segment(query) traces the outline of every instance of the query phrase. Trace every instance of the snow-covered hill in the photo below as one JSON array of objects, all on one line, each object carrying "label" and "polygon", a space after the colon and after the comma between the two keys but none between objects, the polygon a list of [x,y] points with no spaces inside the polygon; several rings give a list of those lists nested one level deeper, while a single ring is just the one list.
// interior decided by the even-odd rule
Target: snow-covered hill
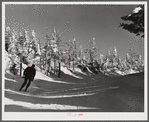
[{"label": "snow-covered hill", "polygon": [[[62,78],[52,77],[54,76],[48,77],[41,73],[37,71],[37,75],[36,75],[35,80],[31,85],[28,90],[28,92],[20,91],[18,90],[23,82],[23,78],[14,75],[8,72],[5,75],[5,86],[4,90],[5,94],[4,103],[5,107],[5,111],[13,112],[16,111],[73,111],[107,111],[105,112],[112,111],[143,111],[143,90],[144,90],[143,74],[141,75],[129,76],[113,78],[103,77],[103,75],[87,75],[79,73],[72,73],[68,75],[67,73],[71,73],[65,68],[65,74],[63,74]],[[78,75],[78,77],[74,77],[74,75]],[[82,79],[78,78],[82,76]],[[128,107],[125,106],[130,106]]]},{"label": "snow-covered hill", "polygon": [[[54,75],[47,76],[40,72],[40,68],[39,70],[37,66],[37,71],[34,82],[32,82],[30,88],[29,86],[28,92],[22,91],[20,93],[19,89],[23,83],[24,79],[18,75],[14,75],[6,69],[5,76],[5,80],[4,93],[5,95],[3,100],[4,108],[4,112],[13,112],[42,111],[40,112],[49,111],[47,112],[56,111],[77,111],[88,112],[86,111],[95,112],[121,112],[140,111],[140,112],[144,111],[144,75],[143,73],[139,75],[137,73],[136,75],[120,76],[123,75],[117,72],[117,77],[108,77],[101,73],[95,74],[87,68],[88,72],[82,72],[81,69],[77,68],[73,71],[61,65],[61,77],[59,78]],[[4,59],[9,67],[9,59],[6,54],[6,59]],[[111,76],[116,76],[116,71],[115,73],[109,72],[108,75]],[[23,64],[23,70],[28,66]]]}]

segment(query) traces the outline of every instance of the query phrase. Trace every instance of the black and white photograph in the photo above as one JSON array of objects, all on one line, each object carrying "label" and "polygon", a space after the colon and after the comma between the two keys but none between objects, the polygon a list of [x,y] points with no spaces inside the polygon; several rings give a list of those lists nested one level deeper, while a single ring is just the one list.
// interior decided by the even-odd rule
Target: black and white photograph
[{"label": "black and white photograph", "polygon": [[148,52],[147,45],[147,2],[140,1],[128,2],[66,2],[27,2],[2,2],[2,74],[2,120],[18,120],[22,121],[35,120],[75,120],[147,120],[147,103],[148,88],[147,81],[147,58]]}]

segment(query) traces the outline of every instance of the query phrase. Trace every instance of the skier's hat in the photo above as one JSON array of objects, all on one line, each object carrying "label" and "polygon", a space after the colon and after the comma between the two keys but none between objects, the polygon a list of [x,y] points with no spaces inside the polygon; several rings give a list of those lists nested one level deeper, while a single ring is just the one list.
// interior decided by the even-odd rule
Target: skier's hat
[{"label": "skier's hat", "polygon": [[33,65],[32,63],[32,67],[35,67],[34,63]]}]

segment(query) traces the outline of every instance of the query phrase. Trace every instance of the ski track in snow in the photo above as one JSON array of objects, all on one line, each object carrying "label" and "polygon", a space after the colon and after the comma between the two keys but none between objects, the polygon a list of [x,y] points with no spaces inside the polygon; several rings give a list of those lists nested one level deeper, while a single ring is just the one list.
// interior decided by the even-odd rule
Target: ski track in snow
[{"label": "ski track in snow", "polygon": [[18,83],[18,81],[11,79],[5,77],[5,80],[10,81],[12,81]]},{"label": "ski track in snow", "polygon": [[[56,104],[36,104],[28,102],[19,101],[15,101],[5,97],[5,105],[13,105],[22,107],[26,109],[39,110],[46,110],[50,109],[55,110],[71,110],[92,109],[100,109],[98,108],[87,107],[77,106],[66,105]],[[91,91],[84,91],[80,93],[76,92],[72,94],[73,93],[61,95],[49,96],[46,94],[42,94],[34,95],[29,93],[23,92],[19,92],[8,89],[5,89],[6,92],[10,94],[16,94],[30,97],[43,98],[62,98],[75,97],[79,97],[92,95],[96,94],[101,91],[106,90],[115,89],[119,88],[118,86],[116,87],[111,87],[100,89],[95,90]],[[100,87],[98,86],[95,86],[91,87],[84,87],[87,88]],[[102,86],[101,84],[100,86]]]},{"label": "ski track in snow", "polygon": [[15,94],[27,96],[31,97],[42,98],[62,98],[66,97],[64,98],[73,97],[86,96],[92,95],[96,93],[84,94],[78,94],[64,95],[50,96],[45,95],[47,96],[42,96],[45,94],[32,95],[34,94],[27,93],[23,92],[25,93],[21,92],[19,92],[8,89],[5,89],[6,92],[10,94]]},{"label": "ski track in snow", "polygon": [[41,109],[48,110],[46,109],[61,110],[71,110],[86,109],[95,109],[97,108],[88,107],[76,106],[68,105],[54,104],[36,104],[28,102],[16,101],[12,100],[8,98],[5,98],[5,105],[13,105],[20,106],[27,109],[36,109],[37,110]]},{"label": "ski track in snow", "polygon": [[105,85],[97,85],[99,86],[95,86],[83,87],[76,88],[68,89],[63,90],[65,89],[57,89],[57,91],[52,91],[54,92],[49,91],[49,90],[43,93],[56,93],[66,91],[70,91],[75,90],[73,91],[78,90],[90,88],[93,88],[103,86]]},{"label": "ski track in snow", "polygon": [[41,93],[43,94],[34,95],[29,93],[21,92],[14,91],[9,89],[5,89],[6,92],[10,94],[15,94],[27,96],[31,97],[42,98],[62,98],[77,97],[84,96],[88,96],[96,94],[101,91],[105,90],[116,89],[120,87],[109,87],[107,88],[100,89],[89,91],[78,92],[72,93],[65,93],[61,95],[57,95],[51,96],[50,93],[58,93],[56,92],[51,92],[47,94]]},{"label": "ski track in snow", "polygon": [[[86,91],[84,90],[84,91],[80,92],[79,91],[78,92],[77,91],[73,93],[74,94],[75,93],[75,94],[81,94],[81,95],[84,94],[87,95],[86,93],[90,94],[89,93],[97,94],[96,93],[100,92],[100,91],[120,88],[118,86],[117,87],[108,87],[108,88],[98,89],[98,90],[91,90],[91,91]],[[49,92],[49,93],[59,93],[59,92]],[[72,93],[67,93],[67,94],[72,94]],[[65,90],[66,91],[66,90]],[[45,93],[45,92],[44,92]],[[46,95],[46,94],[45,94]]]}]

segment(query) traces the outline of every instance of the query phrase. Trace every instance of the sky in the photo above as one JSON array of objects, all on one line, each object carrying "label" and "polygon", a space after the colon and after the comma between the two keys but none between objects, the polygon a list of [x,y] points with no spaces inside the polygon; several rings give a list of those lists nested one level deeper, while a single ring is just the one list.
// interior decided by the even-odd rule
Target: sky
[{"label": "sky", "polygon": [[116,46],[119,57],[124,58],[131,48],[134,53],[144,56],[144,39],[138,36],[136,36],[123,29],[118,26],[122,23],[121,17],[130,14],[138,5],[80,5],[49,5],[35,4],[30,5],[5,5],[5,26],[15,27],[17,26],[25,28],[30,30],[31,29],[36,32],[37,36],[43,44],[45,35],[45,28],[48,27],[48,32],[51,33],[53,28],[59,29],[60,33],[64,31],[66,26],[71,31],[65,32],[61,35],[61,39],[65,41],[66,40],[73,39],[74,36],[78,42],[84,49],[89,44],[89,40],[93,40],[94,39],[102,54],[106,55],[111,46],[112,49]]}]

